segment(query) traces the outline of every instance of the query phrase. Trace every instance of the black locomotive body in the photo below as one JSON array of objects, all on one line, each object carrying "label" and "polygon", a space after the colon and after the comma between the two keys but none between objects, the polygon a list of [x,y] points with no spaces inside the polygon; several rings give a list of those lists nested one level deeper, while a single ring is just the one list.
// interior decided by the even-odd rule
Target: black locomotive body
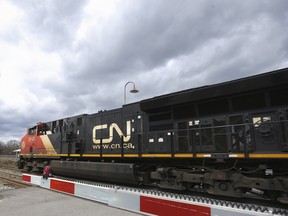
[{"label": "black locomotive body", "polygon": [[182,190],[198,190],[225,196],[241,197],[247,192],[256,193],[275,198],[282,202],[287,202],[288,186],[288,170],[287,166],[288,152],[288,68],[223,83],[191,89],[157,97],[131,104],[125,105],[121,108],[108,111],[102,111],[90,115],[86,114],[38,124],[30,128],[21,141],[21,154],[19,167],[31,170],[42,170],[46,163],[50,163],[54,173],[58,174],[113,182],[137,184],[153,184],[163,188]]}]

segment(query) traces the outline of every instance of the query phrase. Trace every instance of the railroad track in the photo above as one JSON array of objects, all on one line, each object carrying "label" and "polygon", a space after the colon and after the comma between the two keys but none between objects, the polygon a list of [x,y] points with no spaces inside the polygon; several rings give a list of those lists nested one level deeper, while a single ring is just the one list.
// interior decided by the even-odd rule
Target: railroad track
[{"label": "railroad track", "polygon": [[16,180],[12,180],[12,179],[6,177],[0,176],[0,183],[4,183],[4,185],[9,186],[13,188],[21,188],[28,187],[31,186],[25,183],[21,182],[20,182]]},{"label": "railroad track", "polygon": [[26,183],[22,182],[22,172],[21,172],[17,169],[14,167],[9,166],[5,166],[1,165],[0,168],[0,183],[1,183],[6,186],[13,188],[21,188],[30,186],[32,186]]},{"label": "railroad track", "polygon": [[16,165],[12,166],[14,165],[6,165],[0,164],[0,169],[4,169],[17,171],[19,172],[21,171],[17,168],[19,167],[16,167]]}]

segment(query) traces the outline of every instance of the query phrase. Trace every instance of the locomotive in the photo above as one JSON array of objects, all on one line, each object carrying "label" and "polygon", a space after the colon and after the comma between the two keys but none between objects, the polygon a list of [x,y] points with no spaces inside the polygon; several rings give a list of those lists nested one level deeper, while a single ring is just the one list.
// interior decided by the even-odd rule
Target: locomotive
[{"label": "locomotive", "polygon": [[28,129],[26,134],[21,140],[21,151],[18,167],[30,171],[41,171],[49,163],[54,174],[116,183],[152,185],[167,189],[191,191],[199,191],[221,196],[242,197],[249,193],[288,204],[288,130],[288,68],[285,68],[226,82],[199,87],[151,98],[122,106],[121,108],[89,114],[78,115],[47,122],[38,123]]}]

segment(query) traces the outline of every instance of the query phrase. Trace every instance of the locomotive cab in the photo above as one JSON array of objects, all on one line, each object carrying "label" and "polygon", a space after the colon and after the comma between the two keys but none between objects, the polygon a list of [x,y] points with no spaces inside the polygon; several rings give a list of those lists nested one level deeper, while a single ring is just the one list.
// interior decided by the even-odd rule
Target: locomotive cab
[{"label": "locomotive cab", "polygon": [[[48,127],[46,123],[38,123],[38,124],[34,126],[27,129],[27,132],[25,136],[21,139],[20,154],[18,165],[19,168],[24,168],[24,165],[27,170],[31,170],[40,171],[44,168],[44,163],[47,161],[43,159],[49,152],[52,153],[56,151],[54,150],[53,152],[53,146],[51,150],[51,142],[49,145],[49,139],[47,139],[47,135],[51,134]],[[33,159],[35,158],[36,160]]]},{"label": "locomotive cab", "polygon": [[26,135],[21,139],[21,154],[32,154],[37,152],[38,153],[46,153],[42,143],[41,142],[41,136],[44,135],[49,134],[49,131],[48,131],[45,123],[38,123],[37,125],[32,127],[28,128]]}]

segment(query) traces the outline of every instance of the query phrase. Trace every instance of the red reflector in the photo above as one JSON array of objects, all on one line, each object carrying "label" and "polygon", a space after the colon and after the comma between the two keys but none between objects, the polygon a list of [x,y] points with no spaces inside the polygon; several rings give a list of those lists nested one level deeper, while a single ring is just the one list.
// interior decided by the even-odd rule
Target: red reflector
[{"label": "red reflector", "polygon": [[31,182],[31,176],[26,175],[22,175],[22,181]]},{"label": "red reflector", "polygon": [[74,194],[75,188],[75,187],[74,183],[72,183],[51,179],[50,184],[50,189],[52,189],[68,193],[73,194]]},{"label": "red reflector", "polygon": [[140,196],[140,211],[144,212],[161,216],[178,216],[183,215],[204,216],[210,216],[211,214],[211,209],[208,207],[201,206],[190,204],[171,201],[160,199],[148,197]]}]

